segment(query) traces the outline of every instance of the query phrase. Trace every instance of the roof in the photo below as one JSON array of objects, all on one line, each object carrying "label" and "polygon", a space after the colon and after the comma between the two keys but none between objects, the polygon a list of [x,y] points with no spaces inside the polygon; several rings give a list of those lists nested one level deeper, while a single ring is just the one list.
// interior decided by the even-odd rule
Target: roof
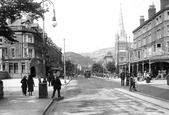
[{"label": "roof", "polygon": [[155,14],[153,15],[155,16],[153,16],[146,21],[141,25],[136,28],[136,29],[132,31],[134,33],[141,28],[147,24],[160,14],[165,11],[168,10],[169,10],[169,7],[167,7],[161,10]]}]

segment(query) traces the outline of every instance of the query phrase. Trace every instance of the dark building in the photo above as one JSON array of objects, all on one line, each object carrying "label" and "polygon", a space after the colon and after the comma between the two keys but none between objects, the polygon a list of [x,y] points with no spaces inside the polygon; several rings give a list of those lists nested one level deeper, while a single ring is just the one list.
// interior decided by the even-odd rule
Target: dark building
[{"label": "dark building", "polygon": [[23,19],[13,20],[15,21],[8,20],[8,23],[11,29],[14,31],[16,38],[19,42],[12,44],[6,43],[2,36],[0,39],[1,44],[0,55],[0,70],[3,71],[7,71],[11,77],[12,78],[20,78],[27,74],[27,76],[30,74],[34,75],[34,77],[43,77],[44,75],[44,68],[43,64],[44,55],[46,55],[46,64],[47,68],[52,67],[61,67],[62,60],[62,56],[61,49],[54,44],[51,39],[46,36],[47,41],[45,47],[43,47],[43,43],[42,30],[39,26],[40,25],[33,23],[32,19],[26,18],[27,19]]}]

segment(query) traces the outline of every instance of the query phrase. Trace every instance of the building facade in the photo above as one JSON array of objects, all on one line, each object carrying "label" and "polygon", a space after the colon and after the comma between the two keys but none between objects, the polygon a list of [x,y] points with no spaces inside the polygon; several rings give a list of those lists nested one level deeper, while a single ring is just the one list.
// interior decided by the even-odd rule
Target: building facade
[{"label": "building facade", "polygon": [[156,9],[154,4],[150,5],[148,11],[148,20],[145,21],[143,16],[140,17],[140,26],[136,28],[133,32],[133,49],[132,53],[130,62],[131,62],[131,71],[136,74],[137,73],[146,71],[152,74],[154,78],[155,77],[156,77],[161,73],[162,73],[164,77],[169,71],[168,69],[169,67],[169,20],[169,1],[167,0],[161,0],[161,7],[160,11],[156,12]]},{"label": "building facade", "polygon": [[43,47],[43,43],[42,30],[39,26],[39,25],[34,23],[28,18],[24,19],[20,19],[14,21],[8,20],[8,24],[15,34],[16,38],[15,38],[18,42],[13,44],[9,44],[6,40],[1,37],[0,40],[0,46],[1,44],[0,53],[0,71],[7,71],[9,74],[11,78],[22,78],[25,74],[27,77],[30,73],[31,74],[35,77],[43,77],[44,75],[44,66],[43,58],[44,60],[44,55],[46,55],[46,65],[49,65],[54,64],[51,66],[61,66],[61,58],[62,56],[61,49],[59,48],[49,40],[47,39],[50,39],[46,36],[47,41],[45,47]]},{"label": "building facade", "polygon": [[114,60],[113,56],[110,51],[108,52],[107,53],[104,57],[103,60],[103,64],[106,65],[110,62],[114,62]]}]

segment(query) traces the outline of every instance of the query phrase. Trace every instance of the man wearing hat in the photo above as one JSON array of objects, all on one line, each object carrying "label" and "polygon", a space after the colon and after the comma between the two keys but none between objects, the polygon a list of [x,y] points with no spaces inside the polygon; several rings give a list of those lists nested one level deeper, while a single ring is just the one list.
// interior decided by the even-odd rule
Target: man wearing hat
[{"label": "man wearing hat", "polygon": [[54,74],[54,78],[52,82],[53,90],[52,98],[54,98],[56,90],[57,90],[58,94],[58,100],[61,96],[60,97],[61,84],[62,86],[60,79],[59,78],[60,74],[60,70],[59,72],[58,70],[56,74]]}]

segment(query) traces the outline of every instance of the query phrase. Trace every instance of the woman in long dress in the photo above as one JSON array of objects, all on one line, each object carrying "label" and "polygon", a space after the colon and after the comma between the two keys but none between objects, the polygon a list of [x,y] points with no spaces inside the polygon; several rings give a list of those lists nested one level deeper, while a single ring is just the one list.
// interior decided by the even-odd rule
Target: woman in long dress
[{"label": "woman in long dress", "polygon": [[27,76],[24,76],[21,81],[22,85],[22,87],[21,85],[23,95],[25,95],[26,97],[27,91],[27,87],[28,83]]},{"label": "woman in long dress", "polygon": [[35,87],[33,78],[30,74],[29,76],[28,81],[28,91],[30,96],[32,96],[32,92],[34,91],[34,85]]}]

